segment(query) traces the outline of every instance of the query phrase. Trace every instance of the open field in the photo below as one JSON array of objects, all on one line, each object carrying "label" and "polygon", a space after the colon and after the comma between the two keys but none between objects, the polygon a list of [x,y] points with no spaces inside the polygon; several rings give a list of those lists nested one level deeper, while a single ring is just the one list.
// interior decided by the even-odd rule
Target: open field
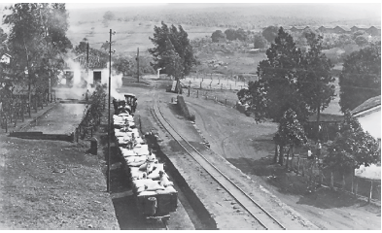
[{"label": "open field", "polygon": [[[126,22],[122,21],[111,21],[107,27],[103,25],[101,20],[97,20],[91,21],[72,22],[68,32],[68,36],[74,46],[79,44],[79,43],[83,38],[87,38],[92,48],[100,49],[102,44],[109,39],[109,32],[110,28],[117,33],[113,37],[114,42],[113,47],[117,53],[123,54],[130,53],[135,53],[138,47],[143,55],[148,49],[153,47],[153,43],[148,38],[153,36],[154,26],[161,26],[160,22],[146,21],[130,21]],[[199,27],[181,24],[182,26],[188,34],[190,39],[198,38],[207,36],[210,37],[213,31],[220,29],[220,30],[224,30],[223,28],[213,27]],[[172,25],[169,22],[164,22],[168,25]]]}]

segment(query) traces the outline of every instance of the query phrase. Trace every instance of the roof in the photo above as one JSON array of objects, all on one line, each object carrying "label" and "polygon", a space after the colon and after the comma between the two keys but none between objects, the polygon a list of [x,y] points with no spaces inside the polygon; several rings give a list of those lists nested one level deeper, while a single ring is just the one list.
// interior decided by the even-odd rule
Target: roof
[{"label": "roof", "polygon": [[[321,113],[320,116],[320,122],[342,122],[344,118],[344,116],[342,115],[329,114]],[[317,120],[317,114],[313,114],[308,118],[308,122],[316,122]]]},{"label": "roof", "polygon": [[379,95],[380,96],[376,96],[369,99],[364,102],[351,111],[352,115],[357,116],[361,115],[367,111],[381,106],[381,96]]}]

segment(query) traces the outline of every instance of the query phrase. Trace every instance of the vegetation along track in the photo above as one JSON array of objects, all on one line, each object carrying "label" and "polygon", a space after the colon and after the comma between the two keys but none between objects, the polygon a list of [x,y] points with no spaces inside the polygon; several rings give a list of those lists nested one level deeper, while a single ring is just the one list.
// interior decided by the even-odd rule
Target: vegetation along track
[{"label": "vegetation along track", "polygon": [[194,158],[196,162],[200,164],[211,176],[214,179],[251,215],[261,226],[268,230],[286,230],[286,228],[269,213],[262,207],[257,203],[245,192],[233,182],[222,172],[210,162],[194,147],[177,132],[174,128],[163,116],[160,110],[156,99],[154,102],[153,112],[154,116],[163,127],[174,139],[190,156]]}]

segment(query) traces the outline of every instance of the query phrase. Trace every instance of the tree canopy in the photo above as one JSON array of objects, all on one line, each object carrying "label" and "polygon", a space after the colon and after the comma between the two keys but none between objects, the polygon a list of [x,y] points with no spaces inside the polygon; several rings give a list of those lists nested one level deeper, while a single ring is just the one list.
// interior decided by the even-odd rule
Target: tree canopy
[{"label": "tree canopy", "polygon": [[270,43],[274,42],[274,41],[278,34],[278,27],[274,26],[269,26],[265,28],[262,33],[263,37]]},{"label": "tree canopy", "polygon": [[[8,44],[12,57],[12,69],[14,74],[20,81],[24,81],[30,85],[33,84],[38,89],[42,90],[46,88],[48,84],[47,77],[54,77],[58,70],[62,69],[64,63],[62,56],[68,49],[72,48],[72,44],[66,36],[66,32],[68,28],[68,15],[65,8],[65,4],[58,4],[54,3],[50,4],[44,3],[40,4],[34,3],[23,3],[19,4],[15,4],[9,7],[10,13],[3,16],[4,23],[10,27],[10,31],[8,39]],[[28,74],[28,78],[25,80],[24,70]]]},{"label": "tree canopy", "polygon": [[265,48],[267,44],[267,41],[262,35],[256,34],[254,36],[254,48]]},{"label": "tree canopy", "polygon": [[[149,49],[149,53],[153,56],[153,61],[152,65],[154,69],[163,68],[162,72],[167,74],[172,73],[171,69],[170,64],[172,64],[169,58],[169,53],[177,54],[172,57],[174,58],[179,56],[179,61],[177,61],[177,68],[181,69],[180,71],[175,73],[182,76],[176,78],[183,78],[184,75],[188,75],[190,72],[192,67],[195,65],[196,61],[193,54],[192,47],[188,38],[187,31],[186,33],[180,24],[177,29],[173,24],[170,28],[162,21],[161,27],[155,26],[154,29],[154,34],[152,38],[150,36],[150,39],[156,47]],[[173,49],[173,51],[168,51],[169,48]],[[172,46],[169,46],[169,42],[171,42]]]},{"label": "tree canopy", "polygon": [[259,121],[269,118],[276,122],[280,122],[286,111],[290,109],[295,112],[299,121],[304,122],[308,116],[327,107],[334,93],[334,86],[329,84],[334,80],[330,75],[331,63],[321,52],[321,38],[312,33],[307,33],[307,39],[310,47],[307,53],[302,53],[296,46],[291,35],[285,32],[281,26],[275,41],[266,52],[267,59],[260,62],[257,68],[257,74],[260,80],[253,82],[249,82],[248,89],[244,92],[240,92],[240,97],[242,102],[247,102],[251,107],[257,121]]},{"label": "tree canopy", "polygon": [[340,101],[341,109],[344,113],[347,109],[351,110],[370,98],[381,94],[381,42],[375,44],[352,53],[345,58],[342,71],[339,79],[340,91]]},{"label": "tree canopy", "polygon": [[212,42],[220,42],[221,40],[225,40],[226,38],[226,34],[224,33],[220,30],[215,30],[217,31],[213,32],[211,36]]},{"label": "tree canopy", "polygon": [[358,168],[362,165],[368,166],[374,163],[380,162],[380,151],[378,142],[369,134],[363,130],[357,119],[353,117],[349,111],[346,111],[344,120],[341,125],[336,137],[332,143],[328,147],[328,155],[323,159],[324,163],[333,169],[341,171],[344,174],[354,171],[354,169]]}]

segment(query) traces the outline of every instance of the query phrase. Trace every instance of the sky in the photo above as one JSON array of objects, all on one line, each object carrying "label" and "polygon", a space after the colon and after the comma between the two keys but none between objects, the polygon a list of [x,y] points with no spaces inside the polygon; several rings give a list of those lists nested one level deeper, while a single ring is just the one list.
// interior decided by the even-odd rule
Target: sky
[{"label": "sky", "polygon": [[[365,0],[368,2],[358,1],[338,1],[334,0],[330,1],[326,0],[316,1],[279,1],[272,0],[264,1],[259,0],[243,1],[222,0],[218,1],[203,1],[199,0],[187,1],[161,0],[157,1],[149,0],[129,0],[125,1],[119,0],[102,1],[98,0],[60,0],[58,1],[41,1],[44,2],[65,2],[68,10],[83,9],[104,9],[142,7],[156,7],[165,6],[169,3],[190,3],[194,4],[199,3],[218,3],[220,7],[224,5],[223,3],[231,3],[235,4],[242,3],[270,3],[274,4],[277,3],[286,4],[286,9],[290,10],[291,14],[297,14],[294,12],[300,12],[297,10],[301,8],[301,12],[311,11],[316,14],[320,14],[324,15],[329,14],[336,14],[337,12],[350,18],[353,16],[357,18],[365,17],[381,17],[381,5],[380,1],[372,0]],[[37,2],[35,1],[10,1],[4,0],[8,3],[0,3],[0,9],[1,5],[22,2]],[[319,8],[317,4],[322,5]],[[292,3],[299,3],[297,4],[290,4]],[[315,5],[317,7],[310,7]]]}]

